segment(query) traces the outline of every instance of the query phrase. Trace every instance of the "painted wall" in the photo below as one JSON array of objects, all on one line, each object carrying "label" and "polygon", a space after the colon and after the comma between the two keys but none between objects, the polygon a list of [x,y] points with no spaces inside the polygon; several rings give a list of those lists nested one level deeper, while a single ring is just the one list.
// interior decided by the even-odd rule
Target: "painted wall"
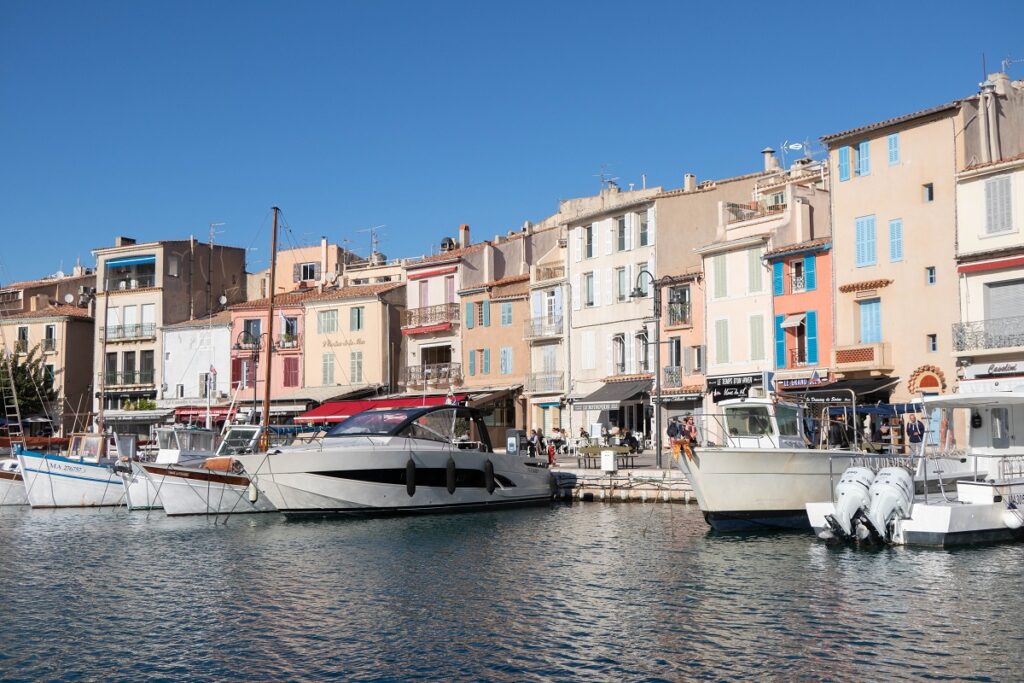
[{"label": "painted wall", "polygon": [[[335,300],[309,300],[305,304],[304,341],[305,345],[304,364],[305,387],[327,386],[323,368],[328,364],[333,367],[333,385],[389,384],[394,375],[390,345],[399,343],[400,337],[393,328],[392,312],[394,308],[374,295]],[[338,323],[336,332],[321,331],[318,322],[320,314],[332,311],[336,311]],[[353,308],[361,308],[363,312],[362,329],[353,329]],[[400,288],[392,290],[395,304],[401,304],[404,294]],[[362,375],[355,374],[359,363],[354,354],[361,354]],[[326,357],[329,353],[333,356],[333,361]]]},{"label": "painted wall", "polygon": [[164,407],[194,404],[205,404],[206,399],[201,397],[204,389],[200,375],[209,373],[212,365],[217,371],[212,400],[213,405],[228,399],[232,396],[231,376],[231,347],[233,343],[230,325],[218,324],[212,327],[195,326],[166,328],[162,330],[164,354],[163,373],[161,383],[169,387],[157,405]]}]

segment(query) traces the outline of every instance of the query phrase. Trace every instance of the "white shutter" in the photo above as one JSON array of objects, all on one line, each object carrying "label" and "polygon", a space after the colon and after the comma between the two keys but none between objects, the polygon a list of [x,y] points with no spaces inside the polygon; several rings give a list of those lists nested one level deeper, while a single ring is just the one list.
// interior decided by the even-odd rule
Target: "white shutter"
[{"label": "white shutter", "polygon": [[607,220],[605,223],[606,247],[605,251],[606,255],[612,254],[614,249],[616,226],[616,220]]},{"label": "white shutter", "polygon": [[582,369],[588,370],[592,370],[596,369],[595,349],[595,336],[593,331],[585,331],[581,334],[582,350]]},{"label": "white shutter", "polygon": [[606,359],[606,375],[609,376],[614,374],[614,355],[613,351],[614,345],[613,340],[615,336],[610,334],[607,336]]},{"label": "white shutter", "polygon": [[610,305],[614,303],[616,298],[615,270],[611,268],[605,269],[605,283],[606,287],[605,294],[605,304]]},{"label": "white shutter", "polygon": [[581,275],[578,273],[573,276],[571,296],[572,301],[571,305],[573,310],[580,310],[581,306]]},{"label": "white shutter", "polygon": [[681,352],[683,363],[683,373],[686,377],[692,374],[693,364],[692,360],[695,350],[691,347],[682,347]]},{"label": "white shutter", "polygon": [[630,301],[630,294],[632,293],[632,289],[635,282],[635,275],[633,271],[633,265],[628,263],[625,268],[626,276],[626,293],[627,301]]},{"label": "white shutter", "polygon": [[542,292],[536,291],[531,294],[531,314],[533,318],[540,318],[542,315]]},{"label": "white shutter", "polygon": [[575,249],[574,258],[575,262],[581,262],[583,251],[583,227],[581,226],[574,229],[575,237]]},{"label": "white shutter", "polygon": [[624,217],[625,223],[625,249],[630,251],[633,247],[634,219],[634,213],[626,213]]},{"label": "white shutter", "polygon": [[649,245],[655,245],[656,213],[656,205],[654,205],[647,210],[648,228],[648,241]]},{"label": "white shutter", "polygon": [[591,275],[593,283],[593,305],[597,306],[601,305],[600,294],[601,274],[601,270],[594,270]]}]

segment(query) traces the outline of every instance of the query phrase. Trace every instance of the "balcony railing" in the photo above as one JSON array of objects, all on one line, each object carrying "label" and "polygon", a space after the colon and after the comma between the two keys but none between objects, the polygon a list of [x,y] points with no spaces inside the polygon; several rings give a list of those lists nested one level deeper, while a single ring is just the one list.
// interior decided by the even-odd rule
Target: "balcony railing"
[{"label": "balcony railing", "polygon": [[525,322],[524,327],[524,337],[527,339],[560,336],[563,332],[563,317],[559,315],[545,316],[530,319]]},{"label": "balcony railing", "polygon": [[727,223],[735,223],[750,220],[761,217],[782,213],[786,208],[786,204],[767,204],[758,202],[752,204],[742,204],[730,202],[725,202],[725,208],[727,212]]},{"label": "balcony railing", "polygon": [[277,337],[276,348],[282,350],[297,349],[301,347],[301,334],[282,334]]},{"label": "balcony railing", "polygon": [[1024,346],[1024,316],[1017,316],[953,324],[953,346],[955,351],[977,351],[993,349],[1003,349]]},{"label": "balcony railing", "polygon": [[154,378],[155,374],[154,370],[143,370],[131,372],[106,372],[104,377],[106,386],[120,386],[151,385],[154,383]]},{"label": "balcony railing", "polygon": [[155,286],[155,275],[152,274],[148,275],[141,275],[130,277],[112,279],[106,280],[106,290],[111,292],[150,288]]},{"label": "balcony railing", "polygon": [[156,327],[154,323],[142,323],[138,324],[116,325],[101,328],[101,339],[108,341],[130,340],[151,338],[155,338]]},{"label": "balcony railing", "polygon": [[402,382],[407,385],[462,383],[462,363],[439,363],[435,364],[407,366],[402,373]]},{"label": "balcony railing", "polygon": [[807,353],[805,349],[794,348],[789,350],[789,357],[790,367],[800,367],[808,364]]},{"label": "balcony railing", "polygon": [[402,327],[418,327],[438,324],[459,322],[460,306],[456,303],[449,303],[404,310],[402,314]]},{"label": "balcony railing", "polygon": [[792,275],[791,278],[791,292],[796,293],[802,292],[806,290],[806,283],[805,276],[801,275]]},{"label": "balcony railing", "polygon": [[848,372],[860,370],[892,371],[893,367],[890,345],[883,342],[836,346],[832,351],[832,365],[840,372]]},{"label": "balcony railing", "polygon": [[566,276],[566,270],[564,265],[556,265],[552,266],[538,266],[536,273],[536,281],[543,281],[561,279]]},{"label": "balcony railing", "polygon": [[682,368],[679,366],[668,366],[664,368],[662,386],[665,388],[677,388],[682,386]]},{"label": "balcony railing", "polygon": [[668,303],[668,326],[682,326],[691,325],[691,308],[689,303],[683,302]]},{"label": "balcony railing", "polygon": [[541,372],[539,373],[530,373],[527,378],[527,390],[531,392],[559,392],[563,390],[564,373],[560,372]]}]

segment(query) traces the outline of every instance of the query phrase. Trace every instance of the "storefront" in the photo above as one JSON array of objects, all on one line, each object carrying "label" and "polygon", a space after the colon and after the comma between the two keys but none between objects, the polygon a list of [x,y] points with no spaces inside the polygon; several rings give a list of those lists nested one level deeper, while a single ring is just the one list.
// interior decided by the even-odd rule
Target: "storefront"
[{"label": "storefront", "polygon": [[610,431],[616,427],[620,430],[627,429],[645,436],[649,434],[652,414],[649,399],[652,383],[650,379],[608,382],[595,391],[572,404],[574,412],[583,414],[583,420],[573,420],[593,435],[593,431],[596,425],[600,425],[605,430]]}]

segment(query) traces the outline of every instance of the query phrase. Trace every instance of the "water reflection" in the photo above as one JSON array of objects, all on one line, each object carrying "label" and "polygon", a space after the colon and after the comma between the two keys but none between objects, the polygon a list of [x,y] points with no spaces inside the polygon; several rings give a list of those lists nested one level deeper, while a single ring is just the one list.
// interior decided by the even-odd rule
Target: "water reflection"
[{"label": "water reflection", "polygon": [[519,680],[526,678],[665,679],[758,677],[864,679],[919,677],[1018,679],[1023,645],[1013,617],[1024,604],[1018,585],[1023,546],[997,546],[953,552],[887,548],[868,552],[822,546],[809,535],[722,537],[711,536],[695,506],[586,504],[488,514],[290,523],[275,515],[234,517],[225,526],[204,518],[176,518],[111,511],[0,511],[0,588],[0,630],[11,635],[0,649],[0,673],[5,678],[297,678]]}]

